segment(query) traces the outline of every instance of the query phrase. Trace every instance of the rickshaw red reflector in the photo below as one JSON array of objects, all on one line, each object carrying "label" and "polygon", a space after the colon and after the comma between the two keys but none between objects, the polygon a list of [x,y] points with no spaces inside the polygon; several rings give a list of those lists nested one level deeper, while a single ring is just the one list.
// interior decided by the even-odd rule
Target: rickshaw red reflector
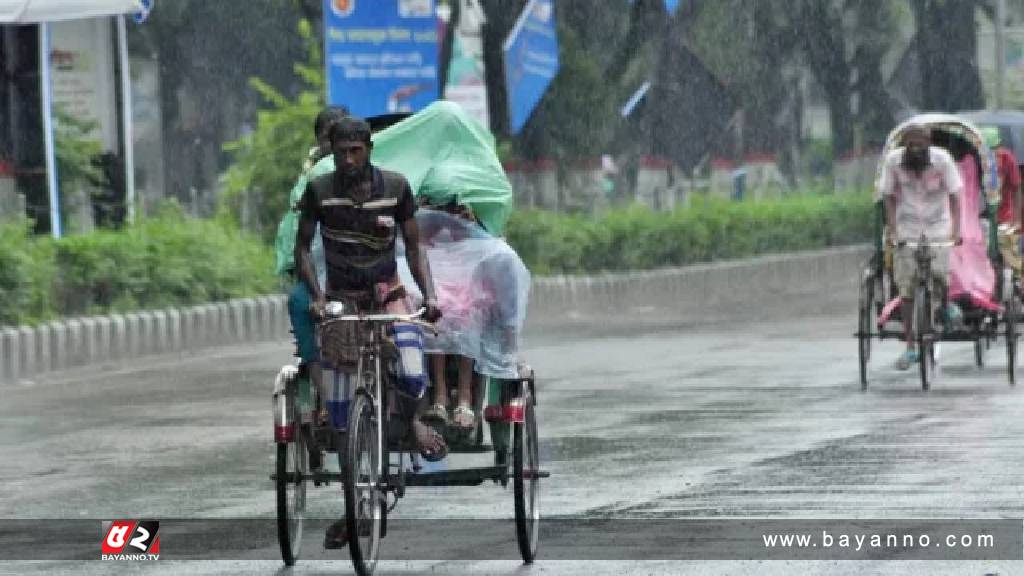
[{"label": "rickshaw red reflector", "polygon": [[275,442],[280,443],[286,443],[294,441],[294,426],[289,424],[289,425],[280,426],[276,425],[275,427],[274,434]]},{"label": "rickshaw red reflector", "polygon": [[525,419],[525,413],[524,406],[520,404],[510,404],[508,405],[497,405],[487,406],[484,411],[484,417],[486,421],[492,422],[515,423],[522,423]]},{"label": "rickshaw red reflector", "polygon": [[511,404],[503,407],[504,417],[504,421],[508,422],[521,423],[525,421],[525,407],[521,404]]}]

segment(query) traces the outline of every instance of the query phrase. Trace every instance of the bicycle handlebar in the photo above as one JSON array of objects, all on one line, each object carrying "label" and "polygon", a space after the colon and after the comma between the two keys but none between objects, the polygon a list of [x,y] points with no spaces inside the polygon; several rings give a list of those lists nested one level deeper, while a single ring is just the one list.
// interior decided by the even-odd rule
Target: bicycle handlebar
[{"label": "bicycle handlebar", "polygon": [[956,244],[952,240],[940,241],[925,241],[925,242],[909,240],[902,240],[897,244],[901,247],[919,248],[923,246],[926,246],[930,248],[937,248],[952,247]]},{"label": "bicycle handlebar", "polygon": [[374,322],[404,322],[415,323],[421,319],[427,308],[421,308],[417,311],[411,314],[397,314],[337,315],[344,308],[341,302],[329,302],[325,310],[326,319],[330,321],[354,321],[361,322],[365,321]]}]

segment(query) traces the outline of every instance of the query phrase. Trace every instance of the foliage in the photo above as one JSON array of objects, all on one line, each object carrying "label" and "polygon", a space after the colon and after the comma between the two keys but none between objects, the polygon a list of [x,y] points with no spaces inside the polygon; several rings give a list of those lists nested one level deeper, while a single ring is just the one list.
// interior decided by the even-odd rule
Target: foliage
[{"label": "foliage", "polygon": [[72,116],[59,107],[54,107],[55,156],[60,185],[64,194],[81,186],[102,181],[104,177],[102,170],[93,162],[103,152],[101,143],[89,135],[97,126],[95,122],[89,122]]},{"label": "foliage", "polygon": [[267,247],[226,220],[204,220],[187,218],[175,203],[163,205],[155,216],[119,231],[106,230],[54,240],[31,235],[25,223],[0,227],[0,324],[32,323],[60,316],[103,313],[186,305],[270,293],[278,287],[272,272],[272,253]]},{"label": "foliage", "polygon": [[298,92],[292,64],[304,56],[303,40],[295,31],[295,26],[305,9],[296,2],[279,0],[256,0],[245,2],[198,0],[161,1],[143,26],[129,26],[129,41],[132,54],[149,62],[159,74],[159,111],[161,115],[164,165],[163,195],[187,202],[196,201],[198,213],[208,214],[217,204],[214,198],[219,176],[230,162],[229,155],[223,152],[221,144],[239,136],[253,123],[260,103],[260,95],[245,86],[248,77],[257,76],[290,97]]},{"label": "foliage", "polygon": [[509,224],[508,239],[534,274],[575,274],[675,266],[769,253],[811,249],[869,241],[873,222],[870,197],[866,194],[826,195],[815,194],[767,201],[737,203],[721,200],[712,200],[672,212],[654,212],[638,206],[612,211],[598,219],[533,210],[516,212]]},{"label": "foliage", "polygon": [[[249,85],[261,95],[268,107],[258,113],[257,129],[251,133],[225,145],[225,149],[233,153],[235,158],[225,177],[224,206],[241,221],[254,219],[257,225],[253,226],[264,240],[271,240],[275,234],[279,220],[287,208],[288,196],[308,152],[314,141],[311,133],[313,120],[324,104],[324,82],[321,51],[308,22],[302,20],[298,30],[307,43],[308,62],[295,64],[295,73],[303,80],[304,88],[294,99],[287,98],[267,83],[257,78],[250,78]],[[242,218],[245,203],[255,207],[256,218]]]},{"label": "foliage", "polygon": [[56,271],[54,263],[54,246],[50,237],[39,237],[32,234],[32,227],[28,219],[24,221],[0,225],[0,325],[47,320],[54,315],[52,286]]}]

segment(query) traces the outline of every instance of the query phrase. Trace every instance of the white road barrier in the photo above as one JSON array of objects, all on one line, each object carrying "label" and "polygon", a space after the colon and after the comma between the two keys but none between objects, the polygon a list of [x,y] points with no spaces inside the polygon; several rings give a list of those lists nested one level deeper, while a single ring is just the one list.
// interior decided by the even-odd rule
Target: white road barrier
[{"label": "white road barrier", "polygon": [[[732,308],[771,306],[773,301],[826,291],[840,290],[855,293],[860,270],[870,251],[868,245],[780,255],[670,269],[580,277],[565,276],[534,278],[530,300],[529,325],[545,326],[583,321],[613,321],[625,314],[655,318],[704,318]],[[73,319],[32,327],[0,327],[0,382],[12,383],[39,373],[82,366],[118,362],[142,356],[203,349],[248,342],[290,339],[285,294],[174,309]]]}]

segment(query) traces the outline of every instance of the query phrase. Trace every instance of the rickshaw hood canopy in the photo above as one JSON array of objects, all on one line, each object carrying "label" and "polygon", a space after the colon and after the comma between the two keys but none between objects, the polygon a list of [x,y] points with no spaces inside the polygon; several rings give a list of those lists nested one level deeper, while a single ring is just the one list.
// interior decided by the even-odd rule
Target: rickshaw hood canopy
[{"label": "rickshaw hood canopy", "polygon": [[884,146],[876,175],[875,188],[875,198],[879,201],[881,175],[885,157],[893,150],[899,147],[904,132],[912,125],[919,125],[952,133],[962,137],[970,143],[978,153],[981,162],[982,186],[988,205],[999,205],[1000,199],[998,169],[994,153],[987,145],[983,134],[973,123],[957,115],[942,113],[926,113],[914,116],[904,121],[889,133]]}]

